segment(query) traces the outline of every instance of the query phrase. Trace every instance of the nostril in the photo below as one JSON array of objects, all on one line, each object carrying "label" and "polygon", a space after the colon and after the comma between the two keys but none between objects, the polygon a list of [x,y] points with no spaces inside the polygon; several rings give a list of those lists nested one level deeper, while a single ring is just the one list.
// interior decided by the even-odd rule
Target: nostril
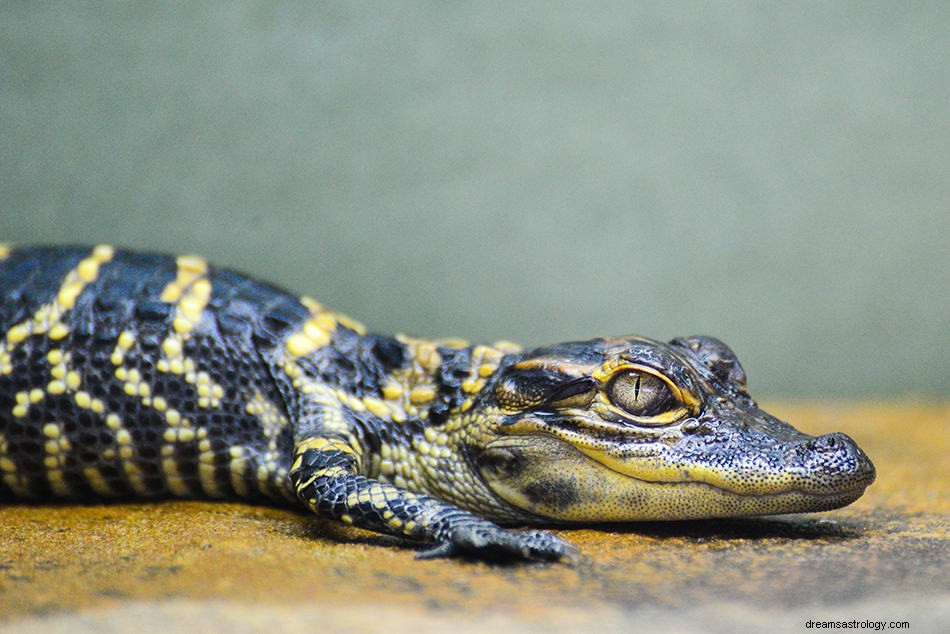
[{"label": "nostril", "polygon": [[805,443],[809,450],[824,452],[834,451],[847,446],[839,433],[834,433],[817,437],[809,440]]},{"label": "nostril", "polygon": [[817,488],[825,490],[836,490],[864,488],[875,480],[875,469],[871,461],[850,437],[843,433],[837,432],[831,434],[810,438],[799,444],[790,458],[793,462],[799,460],[804,468],[812,472]]}]

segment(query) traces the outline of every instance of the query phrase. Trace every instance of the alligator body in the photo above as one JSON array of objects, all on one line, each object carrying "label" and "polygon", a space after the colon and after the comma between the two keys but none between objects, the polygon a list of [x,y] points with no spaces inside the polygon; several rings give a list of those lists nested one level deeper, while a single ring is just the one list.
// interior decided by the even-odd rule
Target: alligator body
[{"label": "alligator body", "polygon": [[228,498],[302,505],[319,515],[429,545],[420,555],[553,560],[573,556],[573,546],[546,531],[513,531],[499,525],[533,525],[723,517],[827,510],[854,502],[874,479],[874,466],[849,437],[836,433],[812,438],[762,411],[748,395],[744,372],[729,347],[710,337],[687,337],[664,343],[638,337],[602,338],[524,351],[513,344],[480,345],[368,334],[363,326],[306,298],[210,265],[196,256],[168,257],[111,249],[0,247],[0,500],[93,500],[174,497]]}]

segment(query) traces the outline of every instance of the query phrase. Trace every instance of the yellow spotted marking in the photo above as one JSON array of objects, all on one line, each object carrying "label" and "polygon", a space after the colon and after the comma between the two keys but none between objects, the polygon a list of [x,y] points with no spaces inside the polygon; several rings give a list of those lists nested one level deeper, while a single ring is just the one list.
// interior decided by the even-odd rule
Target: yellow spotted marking
[{"label": "yellow spotted marking", "polygon": [[173,495],[180,497],[184,497],[189,494],[189,490],[181,476],[177,461],[174,457],[168,456],[161,460],[162,471],[166,484]]},{"label": "yellow spotted marking", "polygon": [[104,244],[94,247],[92,255],[90,259],[100,264],[110,261],[114,255],[114,247]]},{"label": "yellow spotted marking", "polygon": [[387,420],[390,416],[392,411],[388,405],[379,399],[372,397],[366,397],[362,399],[365,406],[368,411],[376,416]]},{"label": "yellow spotted marking", "polygon": [[223,497],[223,493],[220,488],[216,479],[217,470],[214,464],[210,464],[205,462],[199,462],[199,479],[203,490],[211,497]]},{"label": "yellow spotted marking", "polygon": [[300,443],[297,447],[296,453],[301,453],[308,450],[325,451],[329,451],[336,450],[355,455],[355,453],[349,444],[341,440],[337,439],[318,437],[311,437]]},{"label": "yellow spotted marking", "polygon": [[68,371],[65,377],[65,381],[66,385],[69,390],[74,391],[78,389],[81,385],[81,377],[79,373],[75,371]]},{"label": "yellow spotted marking", "polygon": [[224,390],[222,386],[214,381],[207,372],[203,371],[195,372],[187,371],[185,375],[185,380],[196,387],[196,391],[199,397],[197,403],[201,408],[218,407],[221,405],[221,399],[224,394]]},{"label": "yellow spotted marking", "polygon": [[117,366],[121,366],[124,361],[125,353],[135,345],[135,335],[129,331],[124,331],[119,335],[116,346],[110,358],[111,363]]},{"label": "yellow spotted marking", "polygon": [[15,462],[8,456],[9,446],[4,436],[0,435],[0,471],[4,484],[16,494],[22,497],[29,497],[30,493],[26,480],[23,476],[18,473],[18,468]]},{"label": "yellow spotted marking", "polygon": [[63,285],[60,289],[57,295],[57,301],[64,307],[68,309],[73,307],[76,300],[86,284],[80,277],[77,269],[76,279]]},{"label": "yellow spotted marking", "polygon": [[410,392],[410,402],[415,405],[421,405],[430,403],[435,397],[437,393],[436,388],[430,385],[420,385],[412,388]]},{"label": "yellow spotted marking", "polygon": [[193,327],[193,323],[183,316],[176,316],[173,320],[173,327],[176,334],[181,335],[189,334]]},{"label": "yellow spotted marking", "polygon": [[243,447],[238,446],[234,446],[229,449],[230,462],[229,466],[231,477],[231,485],[237,495],[245,498],[248,494],[248,489],[245,476],[248,465],[248,460]]},{"label": "yellow spotted marking", "polygon": [[79,262],[76,267],[65,275],[53,300],[38,308],[33,316],[9,328],[5,336],[5,341],[0,348],[0,374],[8,374],[12,371],[11,354],[16,347],[32,335],[44,335],[53,340],[60,340],[69,335],[70,329],[62,320],[65,314],[72,309],[85,286],[97,278],[100,265],[112,259],[114,252],[110,246],[101,245],[94,248],[90,255]]},{"label": "yellow spotted marking", "polygon": [[428,374],[432,374],[438,369],[442,362],[441,356],[438,351],[435,343],[427,341],[418,341],[412,350],[415,358],[419,364]]},{"label": "yellow spotted marking", "polygon": [[262,424],[262,430],[265,436],[270,439],[276,439],[277,436],[289,423],[286,417],[278,406],[259,392],[255,392],[254,396],[249,400],[245,406],[245,412],[258,418]]},{"label": "yellow spotted marking", "polygon": [[183,255],[176,258],[176,279],[167,285],[163,290],[160,296],[161,301],[168,303],[175,303],[179,301],[185,289],[189,287],[193,282],[207,274],[208,267],[207,263],[203,258],[193,255]]},{"label": "yellow spotted marking", "polygon": [[341,467],[329,467],[327,468],[318,470],[314,472],[313,477],[310,482],[311,483],[318,477],[342,477],[351,474],[347,470]]},{"label": "yellow spotted marking", "polygon": [[10,328],[7,332],[6,337],[8,345],[21,343],[23,341],[31,334],[30,323],[20,323]]},{"label": "yellow spotted marking", "polygon": [[[208,266],[204,259],[193,255],[183,255],[176,259],[176,279],[167,284],[160,295],[160,299],[175,306],[171,330],[161,344],[162,356],[155,364],[158,372],[184,375],[187,382],[196,386],[204,395],[199,398],[197,404],[204,408],[220,406],[220,399],[223,394],[223,389],[213,390],[214,383],[206,373],[195,373],[193,360],[185,357],[184,347],[195,327],[199,325],[212,293],[212,282],[207,278]],[[135,393],[142,398],[145,405],[150,404],[151,388],[146,384],[130,379]],[[166,414],[166,421],[172,426],[180,423],[179,413],[169,410]],[[163,411],[166,405],[163,400],[156,409]],[[211,393],[216,391],[220,396],[216,396]]]},{"label": "yellow spotted marking", "polygon": [[108,481],[103,477],[101,469],[94,467],[84,467],[82,472],[86,481],[93,490],[99,495],[105,497],[110,497],[116,494],[116,492]]},{"label": "yellow spotted marking", "polygon": [[212,289],[210,280],[206,278],[202,278],[195,281],[192,285],[189,292],[183,296],[178,305],[184,317],[194,324],[197,324],[200,320],[202,312],[206,306],[211,294]]},{"label": "yellow spotted marking", "polygon": [[463,380],[461,387],[463,391],[470,394],[476,394],[483,388],[485,384],[484,380],[479,379],[477,380],[469,379]]},{"label": "yellow spotted marking", "polygon": [[405,391],[403,387],[397,383],[389,383],[382,387],[381,391],[384,399],[389,400],[397,400],[403,397]]},{"label": "yellow spotted marking", "polygon": [[65,358],[64,361],[52,367],[50,371],[51,376],[56,379],[65,379],[67,372],[67,364]]},{"label": "yellow spotted marking", "polygon": [[76,274],[80,281],[84,283],[89,283],[95,281],[98,276],[100,261],[95,258],[88,258],[81,261],[76,268]]},{"label": "yellow spotted marking", "polygon": [[12,248],[10,244],[5,242],[0,242],[0,261],[8,258],[12,252]]},{"label": "yellow spotted marking", "polygon": [[66,337],[70,333],[68,326],[62,323],[57,323],[50,327],[48,333],[48,337],[53,340],[60,340]]},{"label": "yellow spotted marking", "polygon": [[46,472],[47,481],[56,496],[65,497],[70,496],[70,491],[65,481],[63,471],[66,461],[66,455],[72,448],[71,443],[65,435],[59,423],[46,423],[42,429],[43,436],[47,439],[44,443],[45,456],[43,462]]},{"label": "yellow spotted marking", "polygon": [[331,340],[333,330],[335,330],[335,321],[332,325],[332,328],[328,329],[319,327],[315,320],[311,319],[304,324],[302,329],[289,336],[286,341],[285,346],[288,353],[295,357],[306,356],[314,351],[327,345]]},{"label": "yellow spotted marking", "polygon": [[81,408],[86,409],[90,409],[92,404],[92,399],[88,392],[80,391],[74,394],[74,399],[77,405]]},{"label": "yellow spotted marking", "polygon": [[166,338],[162,344],[163,351],[166,357],[173,358],[180,356],[182,353],[182,343],[180,339],[176,338]]},{"label": "yellow spotted marking", "polygon": [[26,416],[29,410],[29,407],[31,403],[31,393],[29,392],[22,391],[15,394],[15,401],[16,403],[12,409],[12,414],[18,418],[22,418]]},{"label": "yellow spotted marking", "polygon": [[[264,471],[258,473],[258,484],[262,492],[281,491],[281,487],[275,487],[271,479],[275,477],[281,478],[279,466],[281,458],[277,445],[279,433],[289,425],[289,421],[279,406],[259,392],[255,392],[254,396],[248,400],[245,406],[245,412],[257,418],[261,425],[261,430],[267,441],[266,449],[260,454],[259,458],[265,467]],[[232,484],[238,477],[235,473],[235,467],[232,453]],[[243,478],[244,467],[240,466],[240,473]]]},{"label": "yellow spotted marking", "polygon": [[340,326],[351,329],[360,334],[365,334],[366,330],[362,324],[345,316],[327,310],[317,302],[308,297],[301,297],[299,302],[310,311],[310,318],[287,337],[284,344],[285,350],[291,359],[308,355],[330,343],[334,333]]},{"label": "yellow spotted marking", "polygon": [[114,438],[117,445],[117,450],[111,447],[104,450],[102,455],[104,459],[111,462],[117,457],[119,458],[119,465],[125,474],[133,490],[140,495],[147,495],[150,490],[139,467],[134,461],[136,454],[132,437],[129,431],[123,427],[121,418],[115,412],[109,412],[105,418],[107,427],[114,432]]},{"label": "yellow spotted marking", "polygon": [[389,500],[379,492],[378,495],[383,497],[374,496],[371,503],[372,503],[373,507],[380,511],[387,509],[389,505]]},{"label": "yellow spotted marking", "polygon": [[135,336],[133,332],[127,331],[123,331],[119,336],[117,340],[117,345],[124,350],[129,350],[135,343]]}]

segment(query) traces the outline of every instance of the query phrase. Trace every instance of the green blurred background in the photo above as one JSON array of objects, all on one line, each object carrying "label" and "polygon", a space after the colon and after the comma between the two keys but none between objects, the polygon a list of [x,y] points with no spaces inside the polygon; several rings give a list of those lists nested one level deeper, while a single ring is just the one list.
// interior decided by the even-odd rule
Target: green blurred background
[{"label": "green blurred background", "polygon": [[315,297],[380,331],[536,343],[633,332],[659,338],[698,333],[719,335],[740,353],[755,393],[777,396],[946,397],[950,394],[950,94],[950,4],[943,2],[702,3],[435,3],[113,2],[45,3],[0,2],[0,239],[16,243],[106,243],[176,253],[191,251]]}]

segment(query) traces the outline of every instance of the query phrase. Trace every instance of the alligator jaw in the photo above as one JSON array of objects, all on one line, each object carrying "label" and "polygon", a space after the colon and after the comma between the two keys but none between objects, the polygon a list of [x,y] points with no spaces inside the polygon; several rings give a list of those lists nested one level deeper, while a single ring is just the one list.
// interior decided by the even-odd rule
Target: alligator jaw
[{"label": "alligator jaw", "polygon": [[653,443],[654,454],[642,457],[625,456],[621,448],[578,447],[584,454],[610,470],[638,483],[627,485],[644,490],[653,490],[656,496],[665,500],[667,516],[654,519],[680,519],[825,511],[848,505],[858,499],[875,479],[875,468],[866,455],[851,438],[841,432],[814,437],[803,434],[753,406],[744,416],[705,429],[704,433],[686,434],[671,444]]},{"label": "alligator jaw", "polygon": [[860,498],[875,478],[874,465],[848,436],[838,433],[785,444],[774,448],[771,455],[738,450],[711,451],[707,453],[669,454],[643,460],[619,462],[604,455],[588,455],[597,462],[628,479],[627,486],[643,493],[649,490],[662,504],[662,510],[649,519],[686,519],[827,511],[849,505]]},{"label": "alligator jaw", "polygon": [[[688,454],[667,452],[648,457],[620,460],[588,446],[580,447],[547,435],[509,436],[493,443],[489,452],[497,458],[500,452],[506,456],[507,471],[489,479],[490,485],[499,496],[514,506],[535,515],[562,522],[601,522],[699,519],[826,511],[848,505],[858,499],[874,478],[874,468],[863,453],[855,454],[850,466],[833,475],[828,465],[834,462],[849,462],[832,453],[830,459],[801,451],[797,444],[808,443],[826,444],[825,436],[801,441],[784,450],[791,455],[802,453],[802,460],[795,466],[786,464],[786,470],[768,469],[761,457],[747,454],[727,465],[714,458],[708,461],[684,458]],[[843,434],[835,434],[835,445],[850,453],[856,444],[845,445]]]}]

